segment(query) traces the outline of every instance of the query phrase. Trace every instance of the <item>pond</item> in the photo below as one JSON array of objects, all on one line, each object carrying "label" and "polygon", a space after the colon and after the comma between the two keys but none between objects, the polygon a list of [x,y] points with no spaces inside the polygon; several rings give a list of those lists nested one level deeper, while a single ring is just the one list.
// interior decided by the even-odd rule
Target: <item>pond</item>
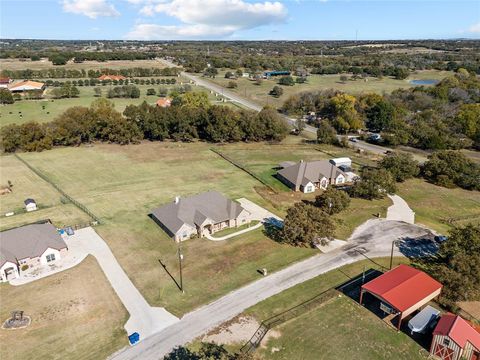
[{"label": "pond", "polygon": [[417,79],[413,79],[415,80],[410,80],[409,82],[414,85],[434,85],[440,82],[438,81],[440,80],[430,79],[422,79],[424,80]]}]

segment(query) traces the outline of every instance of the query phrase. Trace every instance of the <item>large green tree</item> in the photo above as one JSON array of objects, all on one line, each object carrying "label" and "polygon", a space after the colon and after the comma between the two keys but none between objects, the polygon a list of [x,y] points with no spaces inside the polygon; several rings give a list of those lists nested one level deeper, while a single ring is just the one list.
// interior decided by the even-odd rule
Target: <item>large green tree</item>
[{"label": "large green tree", "polygon": [[386,196],[386,194],[393,194],[396,190],[396,186],[395,181],[391,173],[385,169],[364,168],[359,179],[355,180],[353,185],[350,190],[350,194],[354,197],[364,198],[369,200],[382,198]]},{"label": "large green tree", "polygon": [[349,196],[345,191],[339,190],[331,186],[329,186],[326,191],[319,195],[315,199],[315,205],[323,211],[331,215],[338,213],[346,209],[350,204],[351,200]]},{"label": "large green tree", "polygon": [[411,154],[406,153],[392,152],[383,158],[380,162],[380,166],[385,169],[389,171],[397,182],[402,182],[410,178],[414,177],[418,175],[420,171],[419,163],[415,160]]},{"label": "large green tree", "polygon": [[476,301],[480,300],[480,224],[470,224],[463,227],[458,227],[451,230],[448,239],[441,244],[437,256],[420,261],[420,265],[435,278],[444,285],[442,292],[441,299],[446,303],[450,305],[457,301]]},{"label": "large green tree", "polygon": [[327,213],[318,208],[313,205],[300,202],[295,204],[287,210],[287,214],[284,221],[284,226],[280,235],[283,242],[295,246],[304,246],[308,247],[313,246],[317,241],[325,245],[333,237],[335,229],[335,223]]}]

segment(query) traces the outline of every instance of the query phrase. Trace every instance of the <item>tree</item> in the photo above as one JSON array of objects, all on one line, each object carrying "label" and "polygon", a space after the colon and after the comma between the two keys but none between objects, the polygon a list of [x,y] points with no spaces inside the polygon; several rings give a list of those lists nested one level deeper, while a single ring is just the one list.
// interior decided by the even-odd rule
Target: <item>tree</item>
[{"label": "tree", "polygon": [[286,86],[292,86],[296,83],[295,82],[292,76],[284,76],[279,79],[278,84]]},{"label": "tree", "polygon": [[152,96],[157,94],[156,93],[155,89],[151,88],[150,88],[148,89],[147,90],[146,95],[148,96]]},{"label": "tree", "polygon": [[276,110],[271,107],[264,107],[256,116],[257,121],[259,129],[259,131],[263,136],[263,140],[272,141],[280,141],[284,139],[288,133],[288,128],[284,120],[280,116]]},{"label": "tree", "polygon": [[363,127],[363,123],[355,107],[356,105],[356,99],[354,96],[341,93],[334,96],[330,99],[330,105],[333,117],[333,124],[337,131],[342,132],[355,131],[360,129]]},{"label": "tree", "polygon": [[361,178],[355,180],[353,185],[349,191],[351,196],[370,200],[383,198],[388,194],[393,194],[396,190],[395,181],[391,173],[384,169],[364,168],[361,175]]},{"label": "tree", "polygon": [[462,104],[460,109],[455,118],[455,123],[460,127],[460,131],[467,136],[476,142],[478,148],[480,145],[480,104]]},{"label": "tree", "polygon": [[347,75],[341,75],[340,77],[340,81],[343,83],[347,82],[349,78],[348,77]]},{"label": "tree", "polygon": [[11,92],[7,89],[2,88],[1,90],[0,88],[0,104],[13,104],[15,101]]},{"label": "tree", "polygon": [[402,80],[406,79],[409,75],[410,73],[408,69],[404,67],[396,67],[393,72],[393,76],[398,80]]},{"label": "tree", "polygon": [[237,82],[233,81],[229,81],[227,85],[227,88],[233,89],[238,87],[238,86]]},{"label": "tree", "polygon": [[366,110],[366,126],[370,131],[375,132],[380,132],[388,128],[392,121],[394,120],[396,113],[395,107],[391,103],[386,101],[382,99]]},{"label": "tree", "polygon": [[161,87],[158,91],[158,95],[161,97],[165,97],[167,96],[169,91],[168,88],[164,87]]},{"label": "tree", "polygon": [[448,239],[441,243],[437,256],[427,258],[417,264],[443,284],[442,294],[440,300],[446,305],[452,306],[456,301],[476,301],[480,300],[480,225],[469,224],[463,227],[457,227],[451,230]]},{"label": "tree", "polygon": [[435,152],[429,156],[428,160],[424,165],[422,171],[423,175],[428,181],[441,186],[451,188],[457,186],[470,190],[480,190],[480,166],[476,164],[459,151],[446,150]]},{"label": "tree", "polygon": [[408,153],[404,153],[392,152],[383,158],[380,162],[380,166],[390,172],[395,180],[395,181],[399,182],[403,182],[407,179],[414,177],[418,175],[420,171],[419,163],[415,160],[412,155]]},{"label": "tree", "polygon": [[233,78],[235,75],[230,71],[228,71],[226,72],[224,77],[227,79]]},{"label": "tree", "polygon": [[328,214],[324,212],[320,209],[312,205],[300,202],[295,204],[287,210],[287,214],[284,221],[284,225],[280,236],[283,242],[295,246],[312,247],[318,242],[325,244],[334,237],[335,224]]},{"label": "tree", "polygon": [[317,142],[323,144],[333,144],[337,142],[337,134],[335,130],[328,122],[325,121],[320,124],[320,126],[317,131]]},{"label": "tree", "polygon": [[315,205],[323,211],[330,215],[338,213],[344,210],[349,206],[351,201],[349,195],[345,191],[339,190],[331,186],[329,186],[326,191],[319,195],[315,199]]},{"label": "tree", "polygon": [[218,70],[214,67],[207,67],[204,72],[204,75],[209,77],[214,78],[218,75]]},{"label": "tree", "polygon": [[271,95],[278,98],[279,97],[283,94],[283,90],[280,86],[276,85],[275,85],[270,92],[270,96]]},{"label": "tree", "polygon": [[201,108],[206,109],[210,106],[210,104],[207,93],[202,91],[203,92],[188,92],[180,96],[181,101],[181,105],[185,107]]},{"label": "tree", "polygon": [[95,95],[93,96],[97,97],[101,97],[102,93],[102,89],[99,87],[95,87],[94,90]]}]

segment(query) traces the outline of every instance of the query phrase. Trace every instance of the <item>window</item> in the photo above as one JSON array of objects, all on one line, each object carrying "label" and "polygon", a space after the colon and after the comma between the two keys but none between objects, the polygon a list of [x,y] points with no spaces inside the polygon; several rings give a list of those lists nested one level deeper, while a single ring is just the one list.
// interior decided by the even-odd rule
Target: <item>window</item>
[{"label": "window", "polygon": [[309,185],[310,186],[307,186],[306,192],[308,193],[313,192],[313,186]]},{"label": "window", "polygon": [[444,338],[443,343],[443,345],[448,346],[450,345],[450,340],[448,338]]},{"label": "window", "polygon": [[183,238],[186,238],[188,236],[187,232],[184,232],[182,235]]},{"label": "window", "polygon": [[46,257],[47,262],[50,262],[55,260],[55,254],[48,254]]}]

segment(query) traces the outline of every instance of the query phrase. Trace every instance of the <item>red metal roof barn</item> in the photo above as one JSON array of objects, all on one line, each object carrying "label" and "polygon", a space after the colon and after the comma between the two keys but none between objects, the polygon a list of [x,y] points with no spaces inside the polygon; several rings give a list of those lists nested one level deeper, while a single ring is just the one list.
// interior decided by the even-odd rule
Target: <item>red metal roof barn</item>
[{"label": "red metal roof barn", "polygon": [[467,321],[457,315],[451,314],[447,314],[442,316],[433,333],[433,338],[430,350],[430,354],[436,358],[447,360],[456,360],[461,358],[468,360],[480,360],[480,333]]},{"label": "red metal roof barn", "polygon": [[381,309],[398,317],[398,329],[400,329],[401,323],[404,318],[423,306],[440,294],[442,288],[441,284],[423,272],[409,266],[402,264],[367,283],[361,287],[360,304],[362,304],[363,296],[366,291],[381,301]]}]

